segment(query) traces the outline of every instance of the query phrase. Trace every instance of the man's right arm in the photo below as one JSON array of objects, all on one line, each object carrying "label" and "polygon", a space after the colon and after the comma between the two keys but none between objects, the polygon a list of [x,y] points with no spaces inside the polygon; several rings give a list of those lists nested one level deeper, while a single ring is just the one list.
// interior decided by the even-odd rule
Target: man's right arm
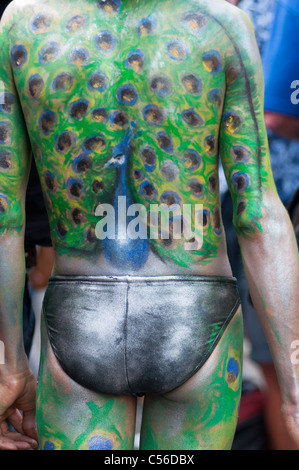
[{"label": "man's right arm", "polygon": [[[13,73],[10,58],[10,51],[8,31],[10,19],[14,12],[14,4],[6,10],[1,22],[0,33],[0,83],[1,87],[0,100],[0,339],[4,348],[4,364],[0,364],[0,448],[18,449],[26,447],[33,442],[29,437],[37,439],[35,423],[35,399],[36,381],[28,366],[28,361],[24,351],[22,320],[25,277],[24,231],[25,227],[25,196],[31,161],[30,146],[22,111],[15,86]],[[18,431],[28,437],[12,434],[7,433],[5,419],[10,420]],[[21,417],[19,410],[23,412]]]}]

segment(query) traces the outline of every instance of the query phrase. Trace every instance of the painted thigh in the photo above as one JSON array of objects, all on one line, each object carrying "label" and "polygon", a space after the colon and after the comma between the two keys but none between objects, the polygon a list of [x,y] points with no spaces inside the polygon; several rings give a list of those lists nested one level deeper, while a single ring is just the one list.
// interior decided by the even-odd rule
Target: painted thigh
[{"label": "painted thigh", "polygon": [[146,396],[144,403],[143,418],[141,434],[141,448],[152,450],[158,449],[171,450],[227,450],[231,448],[232,443],[237,423],[242,380],[243,338],[243,325],[241,307],[231,321],[214,351],[202,368],[189,380],[185,384],[173,391],[162,396]]},{"label": "painted thigh", "polygon": [[41,365],[37,398],[37,419],[40,449],[45,450],[90,450],[133,449],[134,443],[136,401],[135,397],[123,397],[97,394],[86,389],[76,383],[64,373],[57,360],[48,341],[45,325],[42,324],[42,342]]}]

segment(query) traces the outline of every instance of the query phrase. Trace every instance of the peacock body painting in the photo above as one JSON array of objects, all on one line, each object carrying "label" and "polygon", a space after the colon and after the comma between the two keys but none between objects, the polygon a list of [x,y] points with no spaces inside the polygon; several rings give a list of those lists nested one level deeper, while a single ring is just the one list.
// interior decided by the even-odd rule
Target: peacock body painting
[{"label": "peacock body painting", "polygon": [[135,132],[135,124],[133,121],[126,133],[123,140],[114,147],[111,159],[105,164],[105,168],[116,168],[116,173],[115,190],[113,202],[115,221],[113,224],[113,232],[110,236],[107,234],[102,243],[104,255],[109,263],[116,267],[126,266],[130,269],[137,270],[141,268],[146,262],[149,255],[149,240],[146,231],[146,224],[144,228],[145,233],[143,237],[138,236],[133,238],[128,236],[127,229],[128,225],[134,216],[128,215],[128,209],[133,206],[133,201],[131,197],[127,182],[128,178],[128,164],[130,156],[130,145]]},{"label": "peacock body painting", "polygon": [[[0,95],[0,179],[0,222],[11,211],[17,227],[22,215],[10,194],[16,177],[14,171],[23,163],[11,161],[21,137],[18,133],[18,122],[25,120],[47,207],[53,244],[59,255],[70,254],[86,260],[103,253],[108,263],[141,269],[152,251],[163,260],[187,268],[212,261],[225,241],[221,217],[218,169],[220,140],[227,179],[236,208],[234,215],[236,227],[242,218],[257,221],[261,215],[260,188],[267,179],[267,166],[262,164],[266,151],[258,131],[258,118],[252,110],[262,98],[251,73],[255,66],[245,49],[241,51],[242,33],[234,30],[233,19],[227,18],[225,8],[220,1],[175,0],[175,9],[171,0],[122,2],[118,0],[86,2],[83,10],[80,0],[68,2],[57,17],[55,2],[42,1],[23,5],[24,21],[16,16],[14,26],[7,33],[12,73],[18,96]],[[102,240],[96,236],[96,227],[99,221],[96,210],[100,204],[110,204],[117,214],[121,197],[126,198],[126,205],[141,204],[148,210],[152,204],[171,206],[202,205],[200,216],[203,245],[186,252],[184,236],[177,240],[173,235],[174,218],[170,218],[170,237],[154,239]],[[17,99],[21,103],[24,117],[13,115]],[[197,217],[195,211],[190,219],[193,226]],[[229,86],[232,93],[225,94]]]}]

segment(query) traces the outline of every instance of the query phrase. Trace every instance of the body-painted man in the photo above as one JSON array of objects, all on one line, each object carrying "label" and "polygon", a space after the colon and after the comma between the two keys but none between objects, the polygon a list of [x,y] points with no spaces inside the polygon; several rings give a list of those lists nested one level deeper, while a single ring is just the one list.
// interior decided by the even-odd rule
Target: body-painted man
[{"label": "body-painted man", "polygon": [[[4,84],[0,112],[0,241],[1,275],[0,281],[1,339],[5,346],[6,361],[1,370],[1,419],[8,417],[25,436],[37,437],[33,428],[35,386],[22,349],[20,316],[24,273],[23,257],[24,197],[32,148],[47,205],[55,258],[54,269],[44,298],[41,367],[37,397],[38,442],[43,449],[131,449],[134,443],[136,396],[145,395],[140,449],[230,449],[237,421],[242,367],[242,321],[237,290],[227,258],[219,201],[218,160],[220,154],[234,203],[234,224],[239,238],[251,294],[264,325],[274,355],[281,382],[286,420],[294,434],[299,412],[298,369],[291,359],[299,334],[297,310],[299,277],[296,241],[290,223],[273,183],[263,116],[262,70],[253,32],[246,15],[222,0],[160,0],[93,0],[65,2],[28,0],[14,2],[5,15],[1,29],[1,80]],[[15,409],[23,410],[23,422]]]}]

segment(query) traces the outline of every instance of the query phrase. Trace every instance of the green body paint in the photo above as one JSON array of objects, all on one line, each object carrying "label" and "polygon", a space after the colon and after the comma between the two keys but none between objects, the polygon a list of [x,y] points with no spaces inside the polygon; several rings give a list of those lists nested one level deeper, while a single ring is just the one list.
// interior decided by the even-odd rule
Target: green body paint
[{"label": "green body paint", "polygon": [[68,378],[60,368],[47,341],[47,332],[42,327],[43,343],[37,402],[37,420],[41,449],[50,450],[97,450],[128,449],[133,448],[134,443],[135,407],[135,400],[131,397],[99,396],[84,389]]},{"label": "green body paint", "polygon": [[[177,1],[174,9],[169,1],[126,5],[115,1],[103,2],[87,2],[83,11],[78,1],[57,11],[46,2],[23,7],[22,20],[11,24],[6,39],[15,81],[39,173],[48,210],[52,237],[56,252],[89,258],[102,251],[102,242],[96,237],[95,230],[99,219],[95,214],[96,207],[103,203],[112,204],[116,186],[116,170],[105,166],[115,145],[123,140],[128,129],[135,125],[136,131],[131,143],[126,179],[132,202],[142,204],[148,209],[154,204],[203,205],[203,245],[190,252],[184,249],[185,239],[150,240],[151,248],[163,258],[186,268],[196,263],[206,264],[217,256],[223,235],[220,210],[218,172],[219,130],[221,139],[220,149],[235,205],[234,221],[237,228],[245,224],[248,231],[261,230],[261,189],[265,186],[268,173],[265,151],[257,125],[262,116],[255,116],[254,105],[262,99],[253,78],[255,65],[238,44],[242,39],[229,33],[224,18],[218,18],[204,5]],[[2,232],[22,224],[20,211],[14,200],[14,179],[20,177],[22,163],[14,154],[24,137],[18,134],[23,124],[10,115],[14,108],[15,96],[7,94],[5,108],[0,115],[2,168],[0,167],[1,220]]]},{"label": "green body paint", "polygon": [[[248,41],[248,23],[230,6],[221,1],[146,0],[142,1],[96,0],[64,2],[34,1],[25,3],[10,19],[1,38],[1,64],[0,77],[5,91],[0,108],[0,235],[4,237],[24,228],[24,195],[30,160],[30,149],[27,130],[42,185],[56,257],[64,256],[77,272],[83,273],[85,260],[95,265],[95,260],[104,250],[104,245],[96,236],[97,217],[94,212],[99,204],[112,204],[121,184],[133,202],[143,204],[148,210],[151,204],[203,205],[202,223],[203,245],[190,252],[184,249],[185,239],[149,240],[150,252],[162,260],[171,273],[197,271],[218,260],[220,265],[227,262],[224,246],[225,238],[221,218],[218,172],[219,151],[234,203],[234,224],[239,234],[247,235],[262,231],[263,193],[275,190],[271,172],[262,112],[263,98],[259,88],[260,63],[254,41]],[[230,448],[237,420],[237,410],[240,396],[242,335],[240,316],[234,318],[206,366],[178,390],[165,397],[146,397],[141,447],[153,449]],[[38,422],[42,448],[67,449],[80,448],[131,449],[134,441],[135,398],[97,396],[72,381],[60,368],[47,344],[44,331],[42,361],[38,399]],[[119,156],[127,158],[124,173],[108,162]],[[113,153],[134,129],[125,155]],[[160,267],[148,257],[149,272],[158,275]]]},{"label": "green body paint", "polygon": [[147,397],[145,402],[144,421],[141,438],[141,444],[143,449],[163,449],[167,450],[174,449],[191,449],[208,450],[230,449],[237,422],[242,379],[242,349],[243,325],[241,317],[237,315],[233,320],[222,338],[216,355],[210,358],[208,367],[204,366],[198,378],[193,378],[188,388],[172,392],[165,397]]}]

